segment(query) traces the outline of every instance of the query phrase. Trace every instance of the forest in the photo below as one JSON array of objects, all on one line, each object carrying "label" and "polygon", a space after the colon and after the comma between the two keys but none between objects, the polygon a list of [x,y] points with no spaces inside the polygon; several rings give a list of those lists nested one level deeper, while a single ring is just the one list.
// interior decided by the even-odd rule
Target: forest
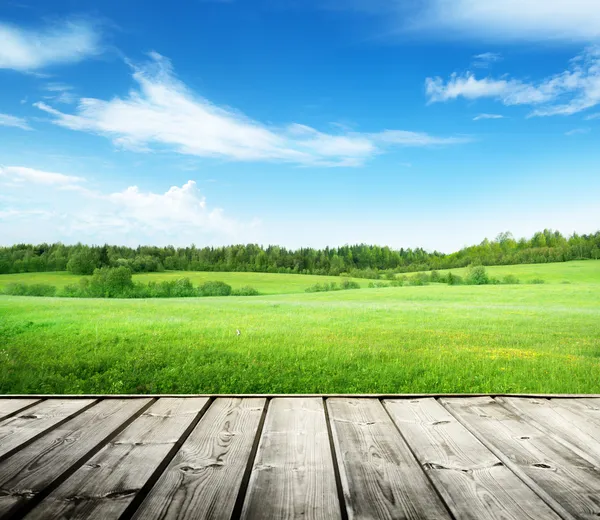
[{"label": "forest", "polygon": [[133,273],[156,272],[167,270],[231,272],[254,272],[332,275],[347,274],[354,277],[377,278],[386,273],[412,272],[463,267],[473,264],[489,266],[557,262],[586,259],[600,259],[600,230],[594,234],[563,236],[560,232],[546,229],[536,233],[529,239],[515,239],[510,232],[501,233],[493,240],[484,239],[480,244],[467,247],[451,254],[406,248],[396,249],[365,244],[319,249],[308,248],[292,249],[272,245],[265,247],[254,244],[213,247],[172,247],[140,246],[136,248],[110,245],[100,246],[52,244],[20,244],[0,248],[0,274],[35,272],[64,271],[82,275],[92,274],[97,267],[128,267]]}]

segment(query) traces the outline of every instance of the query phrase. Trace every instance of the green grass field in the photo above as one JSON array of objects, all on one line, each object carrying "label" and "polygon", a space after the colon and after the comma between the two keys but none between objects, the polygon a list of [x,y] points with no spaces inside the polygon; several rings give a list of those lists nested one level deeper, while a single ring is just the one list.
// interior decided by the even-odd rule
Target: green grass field
[{"label": "green grass field", "polygon": [[[254,297],[134,300],[67,299],[0,296],[0,393],[263,393],[313,393],[514,392],[557,393],[600,393],[600,261],[510,267],[508,273],[517,274],[519,269],[550,282],[542,285],[484,286],[430,286],[371,289],[312,294],[276,294]],[[250,284],[266,292],[300,290],[314,282],[306,276],[229,273],[209,273],[206,279],[239,280],[240,285]]]},{"label": "green grass field", "polygon": [[[256,289],[262,294],[280,294],[304,292],[306,288],[317,283],[333,282],[340,283],[340,277],[328,276],[236,272],[203,272],[181,271],[169,271],[160,273],[147,273],[137,274],[133,276],[134,281],[146,283],[151,281],[158,282],[166,280],[173,280],[183,278],[189,278],[196,286],[208,281],[222,281],[230,285],[235,289],[250,285]],[[33,284],[37,283],[53,285],[57,287],[63,287],[69,284],[78,283],[82,276],[63,272],[43,273],[0,274],[0,288],[10,283],[20,283]],[[369,280],[355,279],[363,287],[367,287]]]}]

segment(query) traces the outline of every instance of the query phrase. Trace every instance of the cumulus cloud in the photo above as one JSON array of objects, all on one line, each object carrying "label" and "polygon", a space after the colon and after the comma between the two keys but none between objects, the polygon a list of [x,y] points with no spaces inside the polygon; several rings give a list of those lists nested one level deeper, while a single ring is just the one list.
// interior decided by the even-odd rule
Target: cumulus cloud
[{"label": "cumulus cloud", "polygon": [[[173,186],[164,192],[145,191],[134,185],[117,192],[108,192],[84,187],[86,180],[82,178],[58,173],[47,172],[27,167],[0,167],[0,183],[5,193],[17,195],[0,204],[0,234],[7,242],[38,241],[63,241],[72,242],[83,241],[99,243],[107,242],[134,245],[141,244],[161,244],[188,245],[192,243],[227,243],[235,241],[260,227],[258,219],[249,219],[243,222],[230,217],[220,208],[210,207],[194,181],[190,180],[181,186]],[[78,190],[78,196],[74,198],[67,190]]]},{"label": "cumulus cloud", "polygon": [[27,122],[26,119],[6,114],[0,113],[0,126],[12,127],[19,128],[25,130],[31,130],[31,128]]},{"label": "cumulus cloud", "polygon": [[440,77],[426,78],[426,92],[430,103],[454,100],[460,97],[471,100],[486,98],[494,99],[508,106],[515,105],[530,105],[537,106],[530,115],[535,116],[570,115],[577,113],[600,104],[600,47],[591,47],[572,60],[567,70],[536,82],[525,81],[507,77],[496,78],[488,77],[478,79],[472,71],[461,75],[455,73],[446,81]]},{"label": "cumulus cloud", "polygon": [[23,72],[35,71],[48,66],[76,62],[100,52],[100,34],[92,24],[84,21],[68,21],[37,29],[24,28],[0,22],[0,65],[0,69],[11,69]]},{"label": "cumulus cloud", "polygon": [[393,146],[428,146],[466,142],[464,138],[430,136],[422,133],[398,130],[372,133],[344,131],[334,134],[325,133],[304,125],[294,123],[276,127],[263,124],[231,109],[218,106],[190,91],[173,73],[170,60],[156,53],[151,53],[151,61],[145,65],[133,67],[133,77],[138,87],[123,98],[116,97],[108,101],[92,98],[81,98],[75,114],[64,113],[41,101],[34,105],[53,116],[53,122],[66,128],[100,134],[112,139],[117,146],[139,151],[166,149],[189,155],[221,158],[240,161],[276,161],[307,165],[341,166],[362,164],[365,160]]},{"label": "cumulus cloud", "polygon": [[505,118],[505,116],[498,114],[492,114],[482,113],[473,118],[473,121],[496,119],[501,119]]}]

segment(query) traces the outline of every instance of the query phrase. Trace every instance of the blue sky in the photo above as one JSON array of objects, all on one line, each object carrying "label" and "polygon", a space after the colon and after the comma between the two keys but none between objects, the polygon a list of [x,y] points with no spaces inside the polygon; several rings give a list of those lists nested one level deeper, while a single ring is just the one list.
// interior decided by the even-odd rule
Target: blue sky
[{"label": "blue sky", "polygon": [[35,242],[202,245],[255,242],[319,247],[361,242],[451,251],[510,229],[517,238],[548,226],[568,234],[592,232],[600,228],[600,4],[594,0],[419,0],[415,1],[343,0],[120,1],[4,0],[0,14],[0,243]]}]

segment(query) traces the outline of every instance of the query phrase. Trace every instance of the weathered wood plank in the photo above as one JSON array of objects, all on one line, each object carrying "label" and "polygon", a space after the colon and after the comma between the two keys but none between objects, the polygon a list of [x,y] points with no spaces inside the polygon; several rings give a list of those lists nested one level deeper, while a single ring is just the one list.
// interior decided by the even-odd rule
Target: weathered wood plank
[{"label": "weathered wood plank", "polygon": [[165,398],[155,403],[39,504],[27,517],[33,519],[100,519],[117,518],[124,511],[171,451],[176,448],[181,437],[208,403],[207,398],[189,399]]},{"label": "weathered wood plank", "polygon": [[383,402],[411,448],[456,518],[478,520],[492,520],[500,518],[504,520],[556,520],[560,518],[524,483],[433,398],[413,400],[390,400]]},{"label": "weathered wood plank", "polygon": [[536,427],[534,423],[524,421],[523,418],[493,399],[487,397],[463,399],[442,399],[441,403],[487,447],[504,463],[523,480],[556,511],[564,518],[590,519],[600,517],[600,469]]},{"label": "weathered wood plank", "polygon": [[40,401],[40,399],[0,399],[0,420],[5,418],[24,408],[28,407],[35,403]]},{"label": "weathered wood plank", "polygon": [[562,404],[564,406],[577,413],[583,414],[588,420],[600,425],[600,399],[596,398],[561,399],[553,398],[552,401],[558,404]]},{"label": "weathered wood plank", "polygon": [[378,399],[335,398],[326,400],[347,511],[349,519],[403,519],[410,520],[431,519],[451,519],[448,511]]},{"label": "weathered wood plank", "polygon": [[330,444],[322,398],[277,398],[270,402],[255,462],[253,467],[241,517],[247,519],[280,519],[331,520],[341,516]]},{"label": "weathered wood plank", "polygon": [[517,414],[522,416],[524,421],[534,421],[537,426],[548,435],[552,436],[568,448],[600,468],[600,425],[587,417],[585,413],[579,413],[564,405],[554,401],[538,399],[516,398],[512,399],[498,398],[497,401]]},{"label": "weathered wood plank", "polygon": [[135,514],[134,518],[141,520],[167,519],[171,520],[230,519],[240,486],[249,458],[266,401],[262,399],[219,398],[211,406],[181,448],[169,466]]},{"label": "weathered wood plank", "polygon": [[0,423],[0,457],[5,455],[35,438],[39,435],[93,403],[93,399],[78,400],[66,399],[64,400],[52,400],[44,401]]},{"label": "weathered wood plank", "polygon": [[43,491],[53,482],[117,429],[151,400],[147,399],[102,401],[16,453],[0,464],[0,518],[23,507]]}]

